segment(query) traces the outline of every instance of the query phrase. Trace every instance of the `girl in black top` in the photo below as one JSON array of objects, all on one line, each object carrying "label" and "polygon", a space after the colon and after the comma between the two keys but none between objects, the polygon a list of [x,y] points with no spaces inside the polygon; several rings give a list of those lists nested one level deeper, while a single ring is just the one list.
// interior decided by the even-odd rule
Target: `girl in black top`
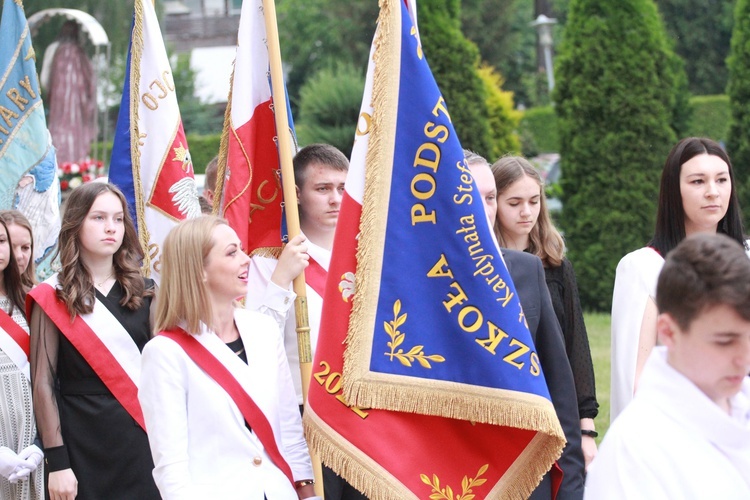
[{"label": "girl in black top", "polygon": [[565,248],[562,237],[552,223],[546,204],[542,178],[537,171],[524,157],[507,156],[500,159],[491,166],[497,189],[497,215],[495,231],[500,246],[507,248],[529,252],[539,257],[544,265],[547,284],[554,309],[563,333],[567,353],[575,381],[582,432],[582,445],[587,467],[596,454],[594,419],[598,413],[593,366],[586,329],[580,304],[575,274],[571,263],[564,255]]}]

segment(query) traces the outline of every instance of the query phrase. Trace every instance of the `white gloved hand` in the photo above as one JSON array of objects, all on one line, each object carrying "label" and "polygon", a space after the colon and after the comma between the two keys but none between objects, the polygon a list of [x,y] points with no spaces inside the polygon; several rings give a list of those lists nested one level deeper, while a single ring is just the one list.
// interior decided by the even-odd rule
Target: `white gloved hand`
[{"label": "white gloved hand", "polygon": [[15,483],[28,477],[40,464],[43,458],[43,451],[33,444],[19,452],[18,457],[24,461],[17,466],[8,478],[9,482]]},{"label": "white gloved hand", "polygon": [[0,446],[0,475],[7,478],[15,471],[17,467],[25,465],[25,461],[17,455],[14,451],[9,448],[4,446]]},{"label": "white gloved hand", "polygon": [[32,444],[27,447],[18,454],[18,457],[22,459],[34,470],[41,464],[44,455],[42,450],[34,444]]},{"label": "white gloved hand", "polygon": [[17,466],[13,473],[12,472],[8,478],[9,482],[14,484],[18,482],[27,478],[31,473],[32,471],[25,462],[18,466]]}]

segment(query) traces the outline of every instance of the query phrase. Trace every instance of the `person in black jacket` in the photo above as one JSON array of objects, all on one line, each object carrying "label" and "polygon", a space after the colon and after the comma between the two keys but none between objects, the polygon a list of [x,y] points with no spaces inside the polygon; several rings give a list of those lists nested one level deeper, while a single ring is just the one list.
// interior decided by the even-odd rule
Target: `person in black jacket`
[{"label": "person in black jacket", "polygon": [[[584,489],[584,460],[581,445],[580,425],[576,392],[571,368],[566,353],[561,330],[555,314],[547,287],[542,262],[538,257],[524,252],[503,249],[502,254],[518,294],[542,367],[555,410],[566,437],[567,443],[557,464],[562,471],[562,479],[555,467],[545,476],[530,498],[535,500],[555,498],[562,499],[582,499]],[[490,224],[494,224],[497,212],[495,183],[488,162],[469,162],[469,167],[476,183]]]},{"label": "person in black jacket", "polygon": [[543,179],[529,161],[519,156],[503,156],[491,166],[497,190],[497,219],[494,225],[495,234],[501,247],[523,251],[537,256],[542,260],[547,284],[555,313],[562,330],[566,351],[573,373],[576,390],[582,437],[582,446],[587,467],[597,454],[594,419],[598,413],[594,371],[587,333],[579,298],[577,282],[572,264],[565,256],[565,245],[562,237],[553,224],[547,207]]}]

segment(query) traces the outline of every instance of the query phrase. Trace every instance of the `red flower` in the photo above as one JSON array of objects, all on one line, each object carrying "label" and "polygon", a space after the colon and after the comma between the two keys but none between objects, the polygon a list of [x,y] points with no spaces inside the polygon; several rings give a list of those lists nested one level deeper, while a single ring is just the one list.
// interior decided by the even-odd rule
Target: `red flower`
[{"label": "red flower", "polygon": [[60,186],[62,191],[66,191],[68,189],[69,185],[68,181],[67,180],[63,180],[60,182]]}]

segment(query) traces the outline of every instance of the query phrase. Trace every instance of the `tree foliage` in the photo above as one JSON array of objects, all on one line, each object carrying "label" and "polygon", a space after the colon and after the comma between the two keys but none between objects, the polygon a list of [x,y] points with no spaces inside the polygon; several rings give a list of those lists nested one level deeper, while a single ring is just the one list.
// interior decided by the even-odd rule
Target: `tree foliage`
[{"label": "tree foliage", "polygon": [[516,131],[523,113],[513,108],[513,93],[502,89],[504,81],[501,75],[492,67],[486,64],[479,67],[479,75],[483,83],[486,95],[486,102],[491,138],[491,147],[489,160],[492,161],[506,154],[512,153],[517,154],[521,151],[520,140]]},{"label": "tree foliage", "polygon": [[421,0],[418,4],[418,13],[421,41],[425,56],[449,109],[451,120],[463,146],[485,156],[489,156],[492,149],[492,141],[486,104],[486,94],[483,83],[478,74],[479,53],[475,45],[463,36],[460,29],[460,0]]},{"label": "tree foliage", "polygon": [[750,36],[750,0],[737,0],[735,8],[735,23],[731,40],[731,52],[728,60],[729,72],[728,94],[730,102],[731,116],[727,148],[732,159],[732,163],[735,169],[735,178],[739,183],[738,189],[746,222],[750,211]]},{"label": "tree foliage", "polygon": [[558,53],[555,96],[558,116],[562,162],[563,212],[561,222],[569,249],[569,256],[576,266],[582,303],[585,309],[605,310],[610,308],[615,267],[624,254],[644,245],[652,237],[660,172],[669,149],[687,125],[687,103],[686,80],[678,59],[671,50],[654,0],[571,0],[562,44]]},{"label": "tree foliage", "polygon": [[538,105],[536,92],[529,85],[529,75],[535,75],[537,70],[536,59],[536,36],[534,28],[529,25],[533,18],[533,2],[526,0],[461,0],[461,18],[462,30],[466,37],[475,43],[480,51],[481,59],[499,70],[504,79],[504,88],[513,92],[517,101],[529,106]]},{"label": "tree foliage", "polygon": [[301,146],[319,142],[333,145],[350,158],[365,81],[364,75],[350,64],[341,64],[323,69],[307,80],[300,92],[300,110],[296,125],[297,136]]},{"label": "tree foliage", "polygon": [[224,109],[215,107],[202,103],[196,95],[196,73],[190,65],[190,54],[179,54],[170,56],[170,62],[172,69],[174,85],[184,129],[187,134],[208,135],[222,132],[224,117]]},{"label": "tree foliage", "polygon": [[668,33],[674,41],[676,53],[683,58],[691,92],[696,95],[720,94],[724,92],[727,84],[728,73],[725,61],[729,51],[733,20],[732,12],[734,2],[725,0],[657,0],[658,7],[663,17]]},{"label": "tree foliage", "polygon": [[365,69],[379,11],[377,2],[351,2],[347,0],[278,0],[277,5],[279,32],[283,60],[288,70],[287,87],[294,108],[298,108],[300,89],[307,79],[321,69],[338,63],[351,64],[358,68]]}]

